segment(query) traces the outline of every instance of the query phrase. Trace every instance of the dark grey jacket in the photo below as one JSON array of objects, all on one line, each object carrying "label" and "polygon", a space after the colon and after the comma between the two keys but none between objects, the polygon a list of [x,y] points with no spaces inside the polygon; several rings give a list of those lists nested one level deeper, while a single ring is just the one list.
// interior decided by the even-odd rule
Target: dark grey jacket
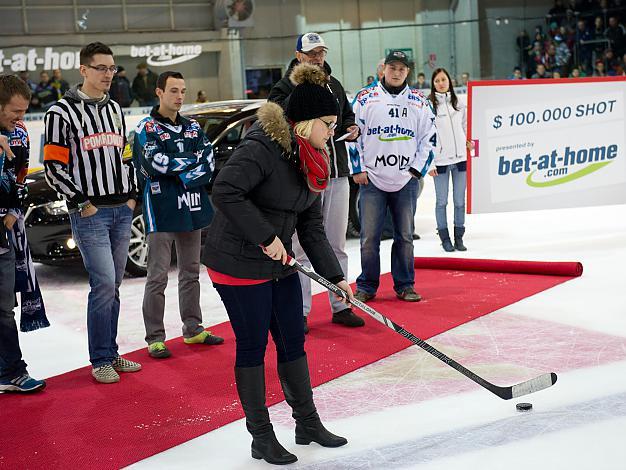
[{"label": "dark grey jacket", "polygon": [[[355,124],[355,116],[348,100],[344,89],[340,82],[331,75],[331,68],[325,61],[324,66],[325,70],[330,79],[328,87],[338,101],[339,112],[336,131],[333,140],[338,138],[345,134],[347,128]],[[276,83],[271,90],[267,100],[275,102],[285,109],[287,105],[289,97],[295,87],[289,78],[293,68],[300,63],[297,59],[293,59],[290,64],[283,78]],[[331,178],[349,176],[349,169],[345,141],[335,143],[334,141],[330,144],[331,170]]]}]

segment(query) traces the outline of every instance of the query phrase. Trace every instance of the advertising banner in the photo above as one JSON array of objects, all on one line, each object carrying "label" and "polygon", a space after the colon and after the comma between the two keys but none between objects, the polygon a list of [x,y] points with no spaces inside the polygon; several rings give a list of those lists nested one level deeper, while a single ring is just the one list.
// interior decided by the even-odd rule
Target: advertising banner
[{"label": "advertising banner", "polygon": [[579,79],[470,82],[468,90],[468,134],[475,144],[468,168],[468,213],[481,213],[563,208],[626,203],[626,155],[625,146],[626,114],[626,77]]},{"label": "advertising banner", "polygon": [[[68,70],[78,69],[80,65],[80,47],[60,46],[58,47],[19,47],[0,49],[0,73],[16,73],[22,71],[27,71],[31,72],[39,70],[53,71],[53,69]],[[145,61],[151,66],[170,66],[194,59],[200,56],[203,51],[202,44],[185,44],[162,43],[156,44],[121,45],[112,47],[113,53],[117,56],[127,56]]]}]

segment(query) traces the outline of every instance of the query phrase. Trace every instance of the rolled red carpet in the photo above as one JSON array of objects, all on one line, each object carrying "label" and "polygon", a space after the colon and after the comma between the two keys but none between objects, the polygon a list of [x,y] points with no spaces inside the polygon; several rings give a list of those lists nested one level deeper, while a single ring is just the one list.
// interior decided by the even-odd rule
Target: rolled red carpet
[{"label": "rolled red carpet", "polygon": [[498,272],[507,273],[534,274],[556,276],[580,277],[584,270],[581,262],[556,262],[534,261],[519,261],[505,260],[483,259],[419,257],[415,259],[414,266],[418,269],[437,269],[467,271]]}]

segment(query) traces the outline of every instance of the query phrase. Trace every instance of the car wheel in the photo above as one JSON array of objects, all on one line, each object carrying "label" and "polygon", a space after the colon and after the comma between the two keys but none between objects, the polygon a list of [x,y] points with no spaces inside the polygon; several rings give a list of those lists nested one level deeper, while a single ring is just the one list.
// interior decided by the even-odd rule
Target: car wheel
[{"label": "car wheel", "polygon": [[135,211],[131,225],[131,235],[126,269],[126,273],[130,276],[135,277],[145,277],[147,274],[147,258],[148,252],[147,237],[144,220],[140,206],[138,206]]}]

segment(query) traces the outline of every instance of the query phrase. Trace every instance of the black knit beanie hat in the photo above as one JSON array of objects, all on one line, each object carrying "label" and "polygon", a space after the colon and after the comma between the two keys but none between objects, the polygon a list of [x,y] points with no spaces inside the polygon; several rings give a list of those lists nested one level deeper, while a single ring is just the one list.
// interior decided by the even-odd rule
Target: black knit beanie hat
[{"label": "black knit beanie hat", "polygon": [[326,86],[328,81],[326,74],[320,67],[311,64],[301,63],[294,68],[290,76],[290,81],[296,86],[290,96],[286,110],[286,114],[289,119],[294,122],[298,122],[331,115],[338,115],[338,104],[336,99]]}]

